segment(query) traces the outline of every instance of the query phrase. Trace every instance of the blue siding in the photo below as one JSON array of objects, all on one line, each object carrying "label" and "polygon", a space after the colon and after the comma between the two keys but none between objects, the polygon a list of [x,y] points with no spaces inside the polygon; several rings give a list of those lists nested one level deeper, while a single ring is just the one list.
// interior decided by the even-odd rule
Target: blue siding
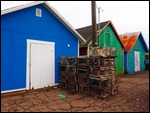
[{"label": "blue siding", "polygon": [[130,73],[134,73],[135,71],[135,66],[134,55],[135,50],[136,51],[140,52],[140,71],[145,69],[144,58],[145,60],[145,53],[147,50],[146,51],[146,46],[144,44],[142,39],[142,35],[140,34],[138,38],[131,51],[128,51],[128,67],[127,65],[128,69],[127,67],[128,71],[126,72]]},{"label": "blue siding", "polygon": [[124,52],[124,72],[127,72],[127,52]]},{"label": "blue siding", "polygon": [[133,73],[134,71],[135,66],[134,59],[134,51],[130,50],[132,51],[128,51],[128,73]]},{"label": "blue siding", "polygon": [[[15,12],[1,16],[1,35],[2,59],[1,57],[2,65],[2,69],[1,73],[2,77],[1,83],[2,87],[1,86],[1,91],[13,90],[14,89],[26,88],[26,69],[27,43],[27,39],[39,40],[44,41],[55,42],[55,83],[58,83],[58,57],[61,56],[77,56],[78,54],[78,39],[63,25],[42,5],[39,5],[28,8]],[[42,9],[42,17],[36,17],[35,11],[37,7]],[[67,47],[68,44],[70,44],[70,48]]]}]

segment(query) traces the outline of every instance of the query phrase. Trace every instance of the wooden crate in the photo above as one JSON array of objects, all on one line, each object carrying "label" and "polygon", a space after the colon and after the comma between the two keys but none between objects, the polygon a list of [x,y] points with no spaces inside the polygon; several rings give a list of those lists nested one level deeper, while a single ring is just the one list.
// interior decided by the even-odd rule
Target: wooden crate
[{"label": "wooden crate", "polygon": [[100,88],[106,87],[110,87],[112,83],[110,78],[106,77],[99,79],[100,78],[91,77],[89,78],[90,82],[90,85],[97,86],[102,87]]},{"label": "wooden crate", "polygon": [[92,52],[92,56],[98,56],[107,57],[106,53],[106,49],[108,48],[98,47],[95,47],[91,48]]},{"label": "wooden crate", "polygon": [[66,56],[60,56],[59,59],[59,65],[67,65],[68,61]]},{"label": "wooden crate", "polygon": [[86,56],[77,56],[76,62],[77,60],[77,65],[84,66],[88,66],[89,64],[89,58]]},{"label": "wooden crate", "polygon": [[67,73],[71,73],[69,74],[75,75],[77,70],[76,67],[77,66],[69,65],[67,67]]},{"label": "wooden crate", "polygon": [[102,58],[98,59],[100,60],[99,63],[100,61],[100,66],[108,66],[109,64],[109,60],[106,56],[106,58]]},{"label": "wooden crate", "polygon": [[115,75],[116,73],[115,67],[109,67],[107,70],[107,74],[110,75]]},{"label": "wooden crate", "polygon": [[112,84],[111,91],[111,95],[117,94],[119,90],[118,89],[119,85],[117,84],[113,85]]},{"label": "wooden crate", "polygon": [[106,48],[106,54],[107,58],[109,56],[111,56],[111,48]]},{"label": "wooden crate", "polygon": [[89,77],[88,76],[84,76],[81,74],[82,75],[79,74],[78,76],[78,80],[79,84],[84,84],[89,85]]},{"label": "wooden crate", "polygon": [[99,86],[100,87],[101,86],[101,82],[100,79],[93,77],[89,77],[89,84],[95,86]]},{"label": "wooden crate", "polygon": [[112,85],[114,85],[118,84],[119,80],[118,81],[118,76],[112,76],[109,80],[108,82]]},{"label": "wooden crate", "polygon": [[61,80],[66,81],[67,79],[67,74],[63,73],[60,73],[59,76],[59,80]]},{"label": "wooden crate", "polygon": [[68,85],[67,81],[61,80],[59,80],[59,88],[62,89],[68,89]]},{"label": "wooden crate", "polygon": [[73,91],[77,92],[78,90],[78,83],[70,82],[68,82],[68,90],[70,90],[70,92],[74,92]]},{"label": "wooden crate", "polygon": [[115,53],[117,49],[116,48],[112,48],[111,51],[111,56],[115,56]]},{"label": "wooden crate", "polygon": [[59,65],[59,72],[62,73],[67,73],[67,65]]},{"label": "wooden crate", "polygon": [[103,76],[107,74],[106,69],[107,68],[103,66],[103,67],[92,66],[88,66],[90,67],[90,71],[89,74],[95,76]]},{"label": "wooden crate", "polygon": [[108,66],[115,66],[115,58],[110,58],[108,61]]},{"label": "wooden crate", "polygon": [[91,86],[91,95],[97,96],[97,97],[101,98],[105,98],[110,95],[107,88],[103,88],[96,86]]},{"label": "wooden crate", "polygon": [[76,57],[74,56],[70,57],[72,56],[68,57],[67,58],[67,64],[70,65],[76,65],[77,61],[76,62]]},{"label": "wooden crate", "polygon": [[99,96],[103,93],[102,92],[100,87],[91,85],[90,87],[91,89],[90,90],[90,94],[92,95]]},{"label": "wooden crate", "polygon": [[77,66],[77,74],[81,74],[87,76],[89,75],[89,67],[87,66]]},{"label": "wooden crate", "polygon": [[79,84],[79,92],[81,93],[90,94],[90,86],[88,85],[83,84]]},{"label": "wooden crate", "polygon": [[100,62],[98,61],[100,61],[100,57],[94,56],[90,56],[89,59],[89,65],[95,65],[99,66]]},{"label": "wooden crate", "polygon": [[73,82],[77,82],[78,80],[78,76],[69,74],[68,73],[67,78],[68,83]]}]

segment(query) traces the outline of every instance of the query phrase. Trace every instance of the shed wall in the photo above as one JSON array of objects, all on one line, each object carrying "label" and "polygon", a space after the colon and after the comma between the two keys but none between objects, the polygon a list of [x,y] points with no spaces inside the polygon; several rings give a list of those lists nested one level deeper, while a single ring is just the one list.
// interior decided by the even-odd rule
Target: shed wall
[{"label": "shed wall", "polygon": [[[46,41],[51,42],[55,42],[55,83],[58,83],[59,78],[58,71],[59,73],[58,61],[58,57],[61,56],[77,56],[78,54],[78,39],[61,23],[42,5],[38,5],[32,7],[1,16],[1,39],[2,55],[1,62],[2,60],[1,66],[2,64],[1,79],[1,91],[13,90],[17,89],[26,88],[26,71],[27,43],[27,39]],[[42,17],[37,17],[36,14],[36,8],[38,8],[42,9]],[[70,47],[67,47],[69,43]]]}]

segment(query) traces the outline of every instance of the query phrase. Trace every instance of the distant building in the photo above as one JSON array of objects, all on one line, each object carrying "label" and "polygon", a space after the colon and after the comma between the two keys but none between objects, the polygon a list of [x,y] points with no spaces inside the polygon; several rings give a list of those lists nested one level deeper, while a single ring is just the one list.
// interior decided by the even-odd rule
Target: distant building
[{"label": "distant building", "polygon": [[[111,21],[108,21],[100,23],[100,30],[97,30],[97,46],[100,47],[104,47],[115,48],[117,49],[115,55],[117,56],[115,60],[116,73],[119,74],[123,74],[124,72],[124,56],[123,58],[124,54],[124,47],[115,28],[112,22]],[[86,43],[84,44],[80,44],[80,53],[81,57],[83,55],[87,55],[87,56],[91,55],[92,39],[92,26],[88,26],[84,27],[81,28],[77,29],[76,29],[86,41]],[[98,27],[98,24],[97,25]]]},{"label": "distant building", "polygon": [[148,52],[148,49],[143,37],[142,33],[140,32],[133,32],[135,33],[130,33],[122,34],[121,33],[120,38],[125,48],[124,59],[124,69],[126,73],[133,73],[137,71],[140,71],[145,69],[145,53]]}]

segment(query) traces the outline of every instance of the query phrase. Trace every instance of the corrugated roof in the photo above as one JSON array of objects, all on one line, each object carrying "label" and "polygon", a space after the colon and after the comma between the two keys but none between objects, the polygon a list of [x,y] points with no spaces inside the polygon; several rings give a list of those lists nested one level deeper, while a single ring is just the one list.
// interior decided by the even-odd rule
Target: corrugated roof
[{"label": "corrugated roof", "polygon": [[130,33],[122,34],[121,33],[120,38],[124,46],[126,51],[127,51],[131,50],[134,45],[136,42],[140,33],[141,32],[136,32],[134,33]]},{"label": "corrugated roof", "polygon": [[49,5],[49,3],[45,1],[36,1],[34,2],[22,5],[15,7],[14,7],[7,9],[1,11],[1,15],[3,15],[17,11],[23,9],[31,7],[37,5],[41,4],[47,8],[49,12],[51,12],[63,25],[77,37],[81,43],[86,43],[86,41],[72,26],[72,25],[63,18],[56,9]]}]

